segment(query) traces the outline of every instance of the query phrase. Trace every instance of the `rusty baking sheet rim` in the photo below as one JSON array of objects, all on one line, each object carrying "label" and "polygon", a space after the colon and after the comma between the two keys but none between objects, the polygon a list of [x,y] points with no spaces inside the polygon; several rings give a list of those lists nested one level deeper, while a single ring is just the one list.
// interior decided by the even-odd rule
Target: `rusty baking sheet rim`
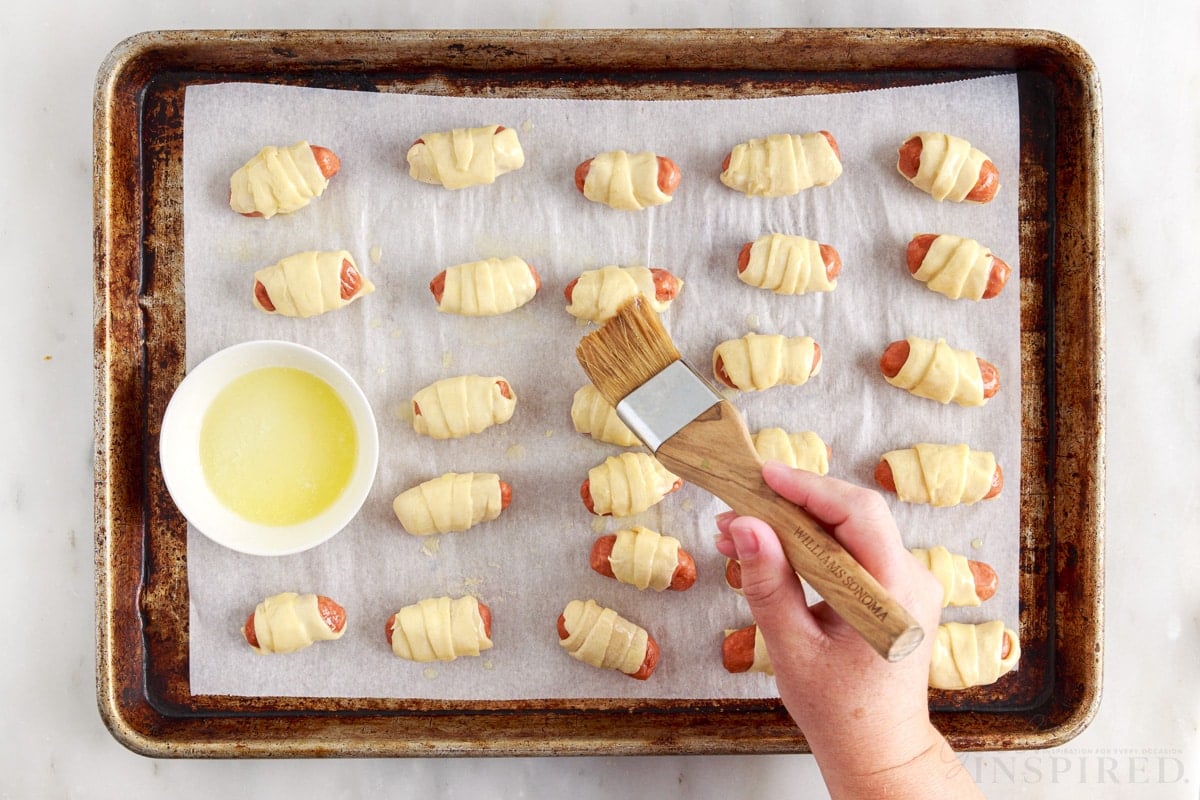
[{"label": "rusty baking sheet rim", "polygon": [[[1037,188],[1047,188],[1047,228],[1028,237],[1046,236],[1041,279],[1022,286],[1023,363],[1043,380],[1022,387],[1026,418],[1035,406],[1038,423],[1023,422],[1023,435],[1045,461],[1022,465],[1046,495],[1023,502],[1022,577],[1022,621],[1036,619],[1048,653],[1044,690],[1017,708],[934,711],[934,720],[959,750],[1045,747],[1066,742],[1088,725],[1100,701],[1103,602],[1103,287],[1099,87],[1093,64],[1075,42],[1048,31],[824,29],[820,30],[521,31],[171,31],[140,34],[116,47],[100,70],[95,98],[95,262],[97,695],[102,717],[117,740],[138,753],[184,757],[639,754],[804,752],[808,746],[777,701],[523,701],[508,703],[442,703],[430,701],[196,697],[181,703],[166,690],[148,655],[179,634],[160,625],[162,574],[186,578],[186,562],[177,544],[162,548],[162,510],[149,506],[141,479],[158,467],[147,464],[157,418],[146,385],[159,368],[177,377],[183,362],[153,348],[171,319],[169,275],[155,266],[171,235],[152,224],[179,211],[152,207],[147,197],[181,202],[157,184],[177,142],[142,141],[143,103],[165,64],[195,80],[277,80],[371,90],[405,75],[404,90],[486,92],[495,82],[553,95],[598,96],[635,84],[652,96],[670,96],[681,80],[693,91],[735,92],[712,75],[737,75],[737,92],[770,92],[786,75],[788,91],[818,90],[868,75],[888,86],[1002,72],[1039,76],[1055,108],[1043,146],[1055,156],[1047,175],[1030,176]],[[1038,541],[1037,524],[1048,525],[1049,542]],[[1024,520],[1026,506],[1043,509],[1032,522]],[[543,83],[522,83],[519,76],[537,73]]]}]

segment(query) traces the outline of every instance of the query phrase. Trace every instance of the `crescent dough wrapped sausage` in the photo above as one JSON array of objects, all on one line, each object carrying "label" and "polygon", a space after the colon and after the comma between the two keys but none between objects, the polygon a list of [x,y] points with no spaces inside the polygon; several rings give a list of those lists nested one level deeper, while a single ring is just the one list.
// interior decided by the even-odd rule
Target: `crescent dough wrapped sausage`
[{"label": "crescent dough wrapped sausage", "polygon": [[[972,568],[972,562],[962,555],[951,552],[943,546],[936,546],[932,548],[912,548],[910,551],[925,567],[931,571],[941,584],[943,589],[943,608],[951,606],[978,606],[994,592],[994,587],[988,586],[983,589],[987,596],[981,597],[975,572]],[[990,577],[996,576],[993,570]]]},{"label": "crescent dough wrapped sausage", "polygon": [[1020,647],[1017,633],[1007,628],[1000,619],[981,624],[945,623],[938,626],[929,674],[929,686],[938,689],[962,689],[990,684],[1014,668],[1020,658]]},{"label": "crescent dough wrapped sausage", "polygon": [[352,256],[347,250],[333,251],[311,251],[293,254],[273,265],[254,272],[255,287],[254,303],[260,310],[292,317],[309,317],[342,308],[357,299],[373,292],[375,288],[371,281],[359,272]]},{"label": "crescent dough wrapped sausage", "polygon": [[801,385],[819,373],[821,364],[816,343],[811,337],[787,337],[777,334],[751,334],[739,338],[725,341],[718,345],[713,354],[714,374],[728,376],[728,385],[743,391],[762,390],[778,385]]},{"label": "crescent dough wrapped sausage", "polygon": [[904,502],[926,504],[936,507],[948,507],[960,504],[970,505],[987,497],[992,489],[997,462],[992,452],[972,450],[965,444],[939,444],[921,443],[909,448],[891,451],[883,454],[882,458],[891,468],[897,495]]},{"label": "crescent dough wrapped sausage", "polygon": [[[957,202],[974,201],[969,198],[987,164],[991,164],[990,159],[964,139],[939,132],[920,131],[911,135],[909,139],[918,138],[921,144],[919,162],[916,174],[910,177],[901,169],[901,173],[914,185],[940,202],[947,199]],[[990,168],[994,173],[994,164]]]},{"label": "crescent dough wrapped sausage", "polygon": [[678,539],[641,526],[635,526],[631,529],[617,530],[607,562],[611,576],[621,582],[643,590],[650,588],[660,592],[670,587],[680,564],[681,546]]},{"label": "crescent dough wrapped sausage", "polygon": [[[653,270],[645,266],[625,267],[611,265],[582,272],[572,288],[570,302],[566,310],[575,317],[601,324],[615,315],[624,302],[640,293],[644,296],[649,307],[657,313],[663,313],[669,307],[673,298],[666,300],[659,299]],[[676,293],[683,282],[676,278]]]},{"label": "crescent dough wrapped sausage", "polygon": [[952,401],[961,406],[979,406],[985,403],[983,378],[975,352],[953,348],[940,338],[936,341],[911,336],[906,338],[909,348],[909,355],[899,372],[892,377],[886,378],[890,384],[907,390],[917,396],[935,400],[944,404]]},{"label": "crescent dough wrapped sausage", "polygon": [[300,594],[293,592],[284,592],[267,598],[258,604],[244,628],[244,636],[258,654],[294,652],[305,648],[317,641],[338,639],[345,633],[345,609],[328,598],[314,594]]},{"label": "crescent dough wrapped sausage", "polygon": [[515,411],[516,397],[506,380],[497,376],[490,377],[469,375],[442,379],[419,391],[413,398],[413,425],[416,432],[437,439],[460,438],[467,435],[480,432],[493,425],[507,422]]},{"label": "crescent dough wrapped sausage", "polygon": [[447,597],[427,598],[398,610],[385,625],[393,652],[396,656],[417,662],[452,661],[461,656],[477,656],[494,645],[490,637],[490,612],[485,619],[486,608],[473,595],[454,599]]},{"label": "crescent dough wrapped sausage", "polygon": [[585,601],[571,600],[560,617],[560,643],[571,657],[597,668],[615,669],[640,680],[647,679],[657,665],[658,645],[646,630],[620,616],[616,611],[599,606],[593,599]]},{"label": "crescent dough wrapped sausage", "polygon": [[594,439],[623,447],[632,447],[640,445],[640,441],[618,416],[615,409],[592,384],[587,383],[574,394],[570,413],[576,432],[588,435]]},{"label": "crescent dough wrapped sausage", "polygon": [[722,661],[726,670],[733,673],[755,672],[774,676],[773,666],[761,632],[755,624],[736,630],[726,629],[722,646]]},{"label": "crescent dough wrapped sausage", "polygon": [[811,431],[791,433],[782,428],[775,427],[759,430],[751,438],[757,453],[763,461],[772,460],[780,461],[796,469],[802,469],[822,475],[827,474],[829,466],[829,451],[827,446],[817,433]]},{"label": "crescent dough wrapped sausage", "polygon": [[651,455],[641,452],[626,452],[616,456],[608,457],[603,463],[590,469],[585,486],[591,500],[590,510],[596,515],[631,516],[646,510],[662,500],[666,495],[680,486],[682,481],[667,469]]},{"label": "crescent dough wrapped sausage", "polygon": [[532,300],[538,289],[538,279],[529,264],[519,257],[511,256],[504,258],[493,258],[451,266],[443,272],[444,281],[438,307],[438,311],[468,316],[492,316],[510,312]]},{"label": "crescent dough wrapped sausage", "polygon": [[828,292],[836,288],[837,281],[828,277],[822,246],[819,242],[798,236],[774,233],[759,237],[751,246],[746,268],[738,273],[739,278],[749,285],[770,290],[778,294],[797,295],[813,292]]},{"label": "crescent dough wrapped sausage", "polygon": [[842,165],[831,136],[824,132],[811,132],[803,134],[774,134],[762,139],[753,139],[735,146],[720,176],[721,183],[748,196],[779,197],[793,195],[804,189],[831,184],[842,172]]},{"label": "crescent dough wrapped sausage", "polygon": [[393,510],[407,532],[416,536],[464,531],[478,524],[496,519],[504,508],[503,483],[495,473],[456,473],[450,472],[404,491],[394,499]]},{"label": "crescent dough wrapped sausage", "polygon": [[952,299],[967,298],[975,301],[984,298],[995,259],[990,250],[973,239],[947,234],[940,234],[934,238],[913,277],[925,283],[928,288]]},{"label": "crescent dough wrapped sausage", "polygon": [[459,189],[482,184],[491,184],[498,176],[520,168],[524,163],[524,154],[515,131],[498,125],[488,125],[480,127],[424,134],[409,149],[406,156],[411,176],[421,182],[441,185],[448,189]]},{"label": "crescent dough wrapped sausage", "polygon": [[291,213],[308,205],[313,198],[321,195],[329,183],[313,148],[306,140],[286,147],[267,146],[232,174],[230,181],[230,205],[233,210],[246,215],[259,215],[268,219],[278,213]]},{"label": "crescent dough wrapped sausage", "polygon": [[587,199],[621,210],[641,210],[648,207],[670,203],[672,195],[663,191],[659,184],[659,157],[653,152],[628,153],[622,150],[600,153],[593,157],[583,185],[583,194]]}]

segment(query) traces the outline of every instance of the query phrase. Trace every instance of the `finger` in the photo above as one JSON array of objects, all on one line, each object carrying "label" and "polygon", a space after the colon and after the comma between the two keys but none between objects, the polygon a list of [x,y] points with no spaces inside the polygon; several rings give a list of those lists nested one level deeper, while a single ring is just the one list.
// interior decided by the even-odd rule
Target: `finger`
[{"label": "finger", "polygon": [[788,561],[773,530],[762,521],[752,517],[739,517],[730,522],[728,535],[735,548],[735,558],[741,562],[743,592],[755,620],[768,640],[783,641],[796,638],[797,633],[802,637],[815,638],[821,636],[820,628],[810,614],[802,585]]},{"label": "finger", "polygon": [[856,522],[860,528],[865,523],[885,523],[879,526],[894,534],[895,541],[899,545],[900,538],[886,504],[877,492],[837,479],[802,470],[793,469],[778,461],[768,461],[763,468],[763,478],[773,490],[810,512],[830,528],[836,528],[848,522]]},{"label": "finger", "polygon": [[716,548],[720,554],[728,558],[737,559],[737,554],[736,547],[732,538],[727,531],[722,531],[714,536],[714,543]]},{"label": "finger", "polygon": [[904,548],[900,535],[886,503],[878,493],[840,480],[790,468],[777,462],[768,462],[763,469],[764,480],[777,493],[804,508],[823,524],[854,558],[886,588],[894,590],[911,582],[910,555]]},{"label": "finger", "polygon": [[717,515],[714,520],[719,532],[714,537],[714,543],[717,550],[726,557],[736,559],[736,548],[729,534],[729,525],[738,515],[732,511],[727,511]]}]

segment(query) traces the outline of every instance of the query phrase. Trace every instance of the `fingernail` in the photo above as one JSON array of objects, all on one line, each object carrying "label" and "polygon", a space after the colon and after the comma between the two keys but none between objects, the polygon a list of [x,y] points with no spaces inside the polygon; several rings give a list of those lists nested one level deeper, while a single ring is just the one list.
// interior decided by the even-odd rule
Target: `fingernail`
[{"label": "fingernail", "polygon": [[737,516],[733,510],[728,510],[714,516],[714,521],[718,526]]},{"label": "fingernail", "polygon": [[759,543],[756,535],[752,528],[744,523],[735,521],[730,527],[730,534],[737,552],[738,560],[744,561],[759,555]]}]

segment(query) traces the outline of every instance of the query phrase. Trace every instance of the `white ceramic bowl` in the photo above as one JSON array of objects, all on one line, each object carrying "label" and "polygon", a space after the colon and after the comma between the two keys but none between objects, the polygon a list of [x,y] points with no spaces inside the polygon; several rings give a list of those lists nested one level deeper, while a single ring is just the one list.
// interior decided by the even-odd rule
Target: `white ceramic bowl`
[{"label": "white ceramic bowl", "polygon": [[[378,434],[375,419],[366,397],[351,376],[333,360],[311,348],[289,342],[265,340],[241,343],[217,352],[190,371],[172,396],[164,415],[160,438],[160,459],[164,480],[175,504],[191,524],[211,540],[246,554],[276,556],[297,553],[322,544],[343,529],[360,510],[374,481],[378,458]],[[357,458],[349,482],[331,506],[313,518],[293,525],[271,526],[248,521],[228,508],[212,492],[202,470],[199,444],[201,425],[206,411],[218,393],[233,380],[249,372],[266,367],[289,367],[303,370],[325,381],[345,404],[354,423],[358,440]]]}]

